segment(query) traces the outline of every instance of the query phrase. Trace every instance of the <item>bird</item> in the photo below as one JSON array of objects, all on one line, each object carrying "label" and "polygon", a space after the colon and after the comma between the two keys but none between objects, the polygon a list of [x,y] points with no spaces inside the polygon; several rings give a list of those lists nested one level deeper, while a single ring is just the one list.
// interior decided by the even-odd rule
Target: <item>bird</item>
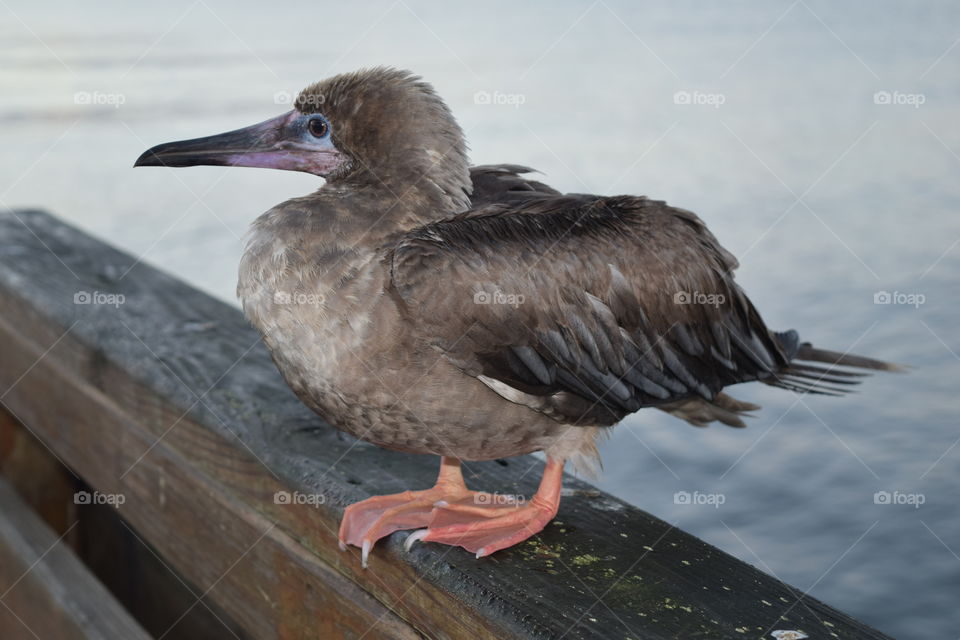
[{"label": "bird", "polygon": [[[428,82],[406,70],[376,67],[337,75],[304,88],[286,113],[252,126],[212,136],[160,144],[145,151],[133,165],[179,167],[206,165],[268,168],[306,172],[325,179],[316,191],[278,204],[253,221],[240,264],[237,292],[245,315],[262,336],[280,373],[301,401],[335,427],[369,443],[394,450],[441,457],[435,486],[371,498],[346,506],[338,534],[341,549],[359,547],[364,568],[375,542],[396,531],[411,530],[404,547],[424,541],[461,547],[480,558],[522,542],[541,531],[558,513],[565,463],[588,473],[598,468],[597,441],[628,414],[656,408],[698,427],[717,422],[737,428],[759,406],[734,399],[725,390],[738,383],[757,382],[799,393],[842,395],[871,371],[902,371],[901,365],[811,346],[795,330],[772,331],[734,279],[738,263],[695,213],[644,196],[562,193],[533,178],[533,169],[517,164],[470,166],[464,134],[447,105]],[[529,500],[468,489],[462,475],[461,462],[507,458],[542,451],[547,462],[538,489]]]}]

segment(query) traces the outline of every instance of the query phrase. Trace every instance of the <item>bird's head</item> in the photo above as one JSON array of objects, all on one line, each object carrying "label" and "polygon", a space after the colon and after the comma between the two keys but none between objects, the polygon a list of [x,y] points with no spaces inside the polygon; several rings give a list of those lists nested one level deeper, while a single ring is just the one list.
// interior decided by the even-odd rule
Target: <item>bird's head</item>
[{"label": "bird's head", "polygon": [[333,180],[362,177],[383,184],[400,181],[407,184],[425,177],[445,191],[469,188],[468,162],[462,132],[446,106],[429,85],[409,72],[381,67],[335,76],[307,87],[295,98],[293,110],[259,124],[217,135],[156,145],[142,154],[133,166],[171,166],[217,165],[271,168],[307,172]]}]

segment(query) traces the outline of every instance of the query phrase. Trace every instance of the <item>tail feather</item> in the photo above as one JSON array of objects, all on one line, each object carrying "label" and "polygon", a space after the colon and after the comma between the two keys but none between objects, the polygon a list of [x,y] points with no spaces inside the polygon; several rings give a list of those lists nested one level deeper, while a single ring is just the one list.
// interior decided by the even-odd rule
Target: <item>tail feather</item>
[{"label": "tail feather", "polygon": [[806,382],[794,380],[779,373],[774,379],[767,381],[770,385],[803,394],[808,394],[834,396],[838,397],[852,392],[852,390],[836,388],[817,382]]},{"label": "tail feather", "polygon": [[854,378],[866,377],[872,374],[867,373],[828,368],[815,365],[801,364],[798,362],[791,362],[790,368],[794,370],[810,374],[816,377],[823,376]]},{"label": "tail feather", "polygon": [[795,359],[803,361],[809,361],[827,363],[833,366],[841,366],[893,372],[906,372],[908,367],[857,355],[815,348],[809,343],[802,343],[797,352]]},{"label": "tail feather", "polygon": [[[775,334],[789,361],[768,383],[772,385],[803,393],[811,393],[836,396],[851,392],[851,386],[860,383],[862,378],[872,374],[862,371],[851,371],[845,368],[875,371],[903,372],[908,369],[904,366],[857,355],[816,348],[809,343],[800,343],[797,333],[793,330]],[[808,362],[822,363],[822,365],[803,364]]]},{"label": "tail feather", "polygon": [[854,373],[845,377],[840,377],[844,374],[848,374],[851,372],[839,372],[835,374],[826,369],[821,372],[808,372],[803,365],[792,364],[789,368],[782,373],[800,382],[811,380],[818,382],[822,382],[839,385],[856,385],[862,382],[859,378],[870,374],[858,374]]}]

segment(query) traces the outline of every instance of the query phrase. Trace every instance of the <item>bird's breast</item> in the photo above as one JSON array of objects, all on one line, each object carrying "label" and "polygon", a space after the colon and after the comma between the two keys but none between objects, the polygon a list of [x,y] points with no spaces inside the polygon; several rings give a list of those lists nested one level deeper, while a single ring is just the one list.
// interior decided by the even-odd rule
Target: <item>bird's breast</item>
[{"label": "bird's breast", "polygon": [[[305,238],[301,235],[285,235],[260,230],[252,235],[241,262],[238,285],[238,293],[245,315],[261,333],[278,367],[290,386],[305,400],[315,400],[326,394],[348,392],[349,376],[356,373],[350,363],[369,337],[372,321],[381,303],[388,274],[381,264],[375,251],[345,250],[317,239]],[[316,402],[307,402],[316,408]]]}]

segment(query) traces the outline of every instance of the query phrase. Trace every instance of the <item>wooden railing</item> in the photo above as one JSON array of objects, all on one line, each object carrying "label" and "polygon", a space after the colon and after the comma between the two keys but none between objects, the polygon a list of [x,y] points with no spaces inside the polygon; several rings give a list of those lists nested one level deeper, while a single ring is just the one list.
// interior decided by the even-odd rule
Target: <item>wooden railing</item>
[{"label": "wooden railing", "polygon": [[[0,212],[0,401],[49,459],[70,469],[95,502],[108,503],[122,525],[185,589],[184,609],[209,611],[216,622],[205,637],[296,638],[770,638],[773,630],[801,630],[813,638],[883,638],[881,634],[658,519],[570,477],[557,519],[530,541],[480,561],[462,550],[426,543],[404,552],[402,532],[378,543],[368,570],[362,570],[357,550],[339,551],[336,533],[343,506],[371,495],[429,486],[436,476],[436,459],[381,450],[340,433],[301,405],[282,381],[257,335],[238,311],[40,211]],[[527,459],[467,464],[467,482],[488,490],[532,495],[541,463]],[[10,542],[16,519],[0,520],[0,559],[17,554],[25,572],[39,549]],[[40,628],[44,614],[11,598],[0,598],[26,628]],[[84,511],[74,507],[51,519],[56,529],[69,527]],[[169,624],[138,618],[152,636],[163,637]],[[21,574],[15,568],[0,572],[0,594]],[[11,494],[0,485],[0,496],[7,505]],[[64,588],[85,589],[80,581]],[[6,463],[0,446],[0,473]],[[50,554],[35,566],[49,565]]]}]

